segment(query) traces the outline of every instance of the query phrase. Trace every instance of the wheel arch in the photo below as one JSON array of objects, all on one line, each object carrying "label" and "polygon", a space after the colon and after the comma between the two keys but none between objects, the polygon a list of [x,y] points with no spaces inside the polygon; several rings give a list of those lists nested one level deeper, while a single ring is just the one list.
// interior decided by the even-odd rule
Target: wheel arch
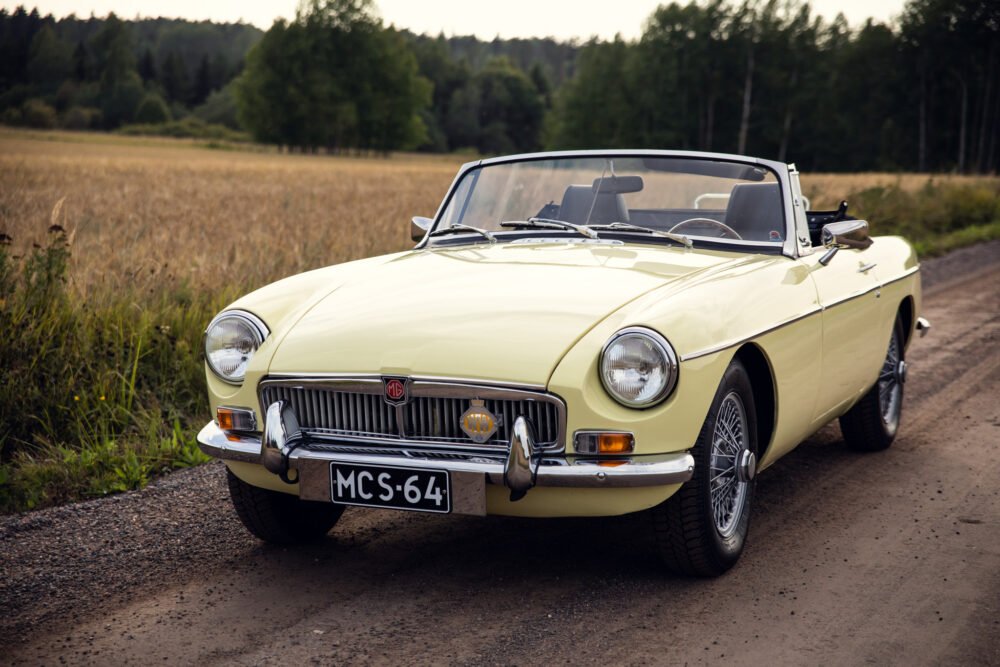
[{"label": "wheel arch", "polygon": [[757,456],[758,461],[763,460],[770,446],[775,429],[777,411],[776,407],[776,394],[773,370],[765,352],[757,345],[753,343],[746,343],[735,353],[734,358],[739,359],[747,371],[753,392],[756,411],[758,451]]},{"label": "wheel arch", "polygon": [[898,307],[897,314],[902,320],[904,340],[903,341],[903,346],[904,352],[908,347],[914,331],[915,321],[914,315],[915,311],[914,301],[912,295],[908,295],[903,298]]}]

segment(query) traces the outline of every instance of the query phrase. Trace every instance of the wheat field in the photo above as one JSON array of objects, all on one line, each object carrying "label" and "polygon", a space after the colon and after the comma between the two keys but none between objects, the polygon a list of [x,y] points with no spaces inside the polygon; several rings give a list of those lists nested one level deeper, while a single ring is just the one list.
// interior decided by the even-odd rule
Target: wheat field
[{"label": "wheat field", "polygon": [[[71,281],[82,292],[124,283],[141,288],[182,280],[197,289],[223,285],[256,286],[282,276],[351,259],[400,250],[409,245],[409,217],[433,214],[462,160],[458,158],[384,159],[341,158],[207,149],[176,141],[112,142],[63,134],[44,141],[20,132],[0,131],[0,231],[11,237],[14,252],[22,252],[33,243],[43,243],[50,224],[58,221],[72,236]],[[55,221],[52,211],[61,202]]]},{"label": "wheat field", "polygon": [[[0,129],[0,231],[12,237],[14,254],[23,253],[33,243],[44,243],[47,228],[55,221],[72,234],[71,286],[83,294],[126,285],[145,291],[171,284],[185,284],[194,289],[230,287],[248,289],[292,273],[344,261],[404,249],[410,245],[408,220],[414,215],[432,215],[464,157],[398,155],[390,159],[299,155],[204,148],[181,140],[136,139],[99,134],[39,133]],[[804,174],[801,181],[815,208],[832,207],[851,193],[879,184],[917,191],[931,177],[914,174]],[[976,182],[990,179],[935,175],[935,182]]]}]

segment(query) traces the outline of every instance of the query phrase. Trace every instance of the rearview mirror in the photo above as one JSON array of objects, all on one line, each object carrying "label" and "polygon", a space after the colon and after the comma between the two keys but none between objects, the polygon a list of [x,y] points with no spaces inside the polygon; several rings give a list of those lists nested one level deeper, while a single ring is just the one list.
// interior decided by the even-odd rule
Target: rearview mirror
[{"label": "rearview mirror", "polygon": [[604,193],[623,194],[639,192],[643,190],[643,179],[639,176],[609,176],[599,178],[594,180],[592,187],[594,193]]},{"label": "rearview mirror", "polygon": [[423,239],[433,222],[433,220],[429,218],[420,216],[414,216],[411,220],[411,225],[410,229],[411,233],[411,239],[415,242],[419,242]]},{"label": "rearview mirror", "polygon": [[822,243],[828,250],[819,260],[822,265],[826,266],[840,249],[857,249],[862,250],[871,246],[873,242],[869,234],[868,222],[862,220],[845,220],[827,224],[823,226],[821,234]]}]

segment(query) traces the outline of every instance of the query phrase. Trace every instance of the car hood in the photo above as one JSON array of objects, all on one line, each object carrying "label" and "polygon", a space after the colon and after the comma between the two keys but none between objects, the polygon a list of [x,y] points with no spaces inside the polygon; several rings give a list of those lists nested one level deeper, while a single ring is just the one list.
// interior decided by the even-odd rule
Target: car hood
[{"label": "car hood", "polygon": [[409,252],[354,274],[323,298],[286,331],[271,360],[269,373],[370,373],[465,378],[544,385],[567,350],[598,322],[639,296],[684,277],[709,271],[733,260],[733,255],[693,252],[671,247],[570,243],[562,244],[474,246]]}]

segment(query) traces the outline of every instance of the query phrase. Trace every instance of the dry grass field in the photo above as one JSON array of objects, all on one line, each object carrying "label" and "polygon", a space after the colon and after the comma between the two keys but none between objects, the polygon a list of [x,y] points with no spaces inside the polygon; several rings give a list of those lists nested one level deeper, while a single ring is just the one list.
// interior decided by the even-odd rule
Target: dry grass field
[{"label": "dry grass field", "polygon": [[[192,142],[67,133],[33,133],[0,129],[0,231],[14,237],[13,250],[21,253],[34,242],[43,242],[56,204],[62,202],[58,222],[74,235],[70,274],[73,286],[85,294],[102,285],[150,288],[185,280],[194,289],[249,288],[305,269],[408,248],[408,219],[413,215],[433,215],[463,158],[451,156],[402,156],[389,159],[339,158],[200,148]],[[925,187],[929,176],[910,174],[805,174],[802,185],[816,208],[833,207],[848,194],[875,186],[897,186],[908,192]],[[935,175],[934,182],[948,184],[998,183],[997,179]]]},{"label": "dry grass field", "polygon": [[[433,214],[464,157],[400,155],[387,159],[278,154],[274,150],[211,148],[188,141],[91,134],[25,132],[0,128],[0,332],[0,512],[43,506],[142,486],[164,470],[203,461],[193,436],[208,418],[200,346],[205,323],[233,297],[280,277],[348,260],[409,248],[409,217]],[[1000,236],[1000,179],[888,174],[806,175],[802,183],[815,208],[833,208],[843,197],[852,201],[852,211],[868,217],[876,234],[903,233],[928,253]]]},{"label": "dry grass field", "polygon": [[162,286],[165,281],[187,280],[194,289],[215,289],[225,285],[249,287],[310,268],[403,249],[409,244],[409,218],[413,215],[433,215],[461,160],[457,158],[385,159],[338,158],[198,148],[178,141],[110,142],[102,135],[40,140],[20,132],[0,131],[0,230],[13,238],[15,251],[44,240],[55,205],[62,200],[59,222],[74,236],[70,275],[75,287],[87,294],[100,285]]}]

